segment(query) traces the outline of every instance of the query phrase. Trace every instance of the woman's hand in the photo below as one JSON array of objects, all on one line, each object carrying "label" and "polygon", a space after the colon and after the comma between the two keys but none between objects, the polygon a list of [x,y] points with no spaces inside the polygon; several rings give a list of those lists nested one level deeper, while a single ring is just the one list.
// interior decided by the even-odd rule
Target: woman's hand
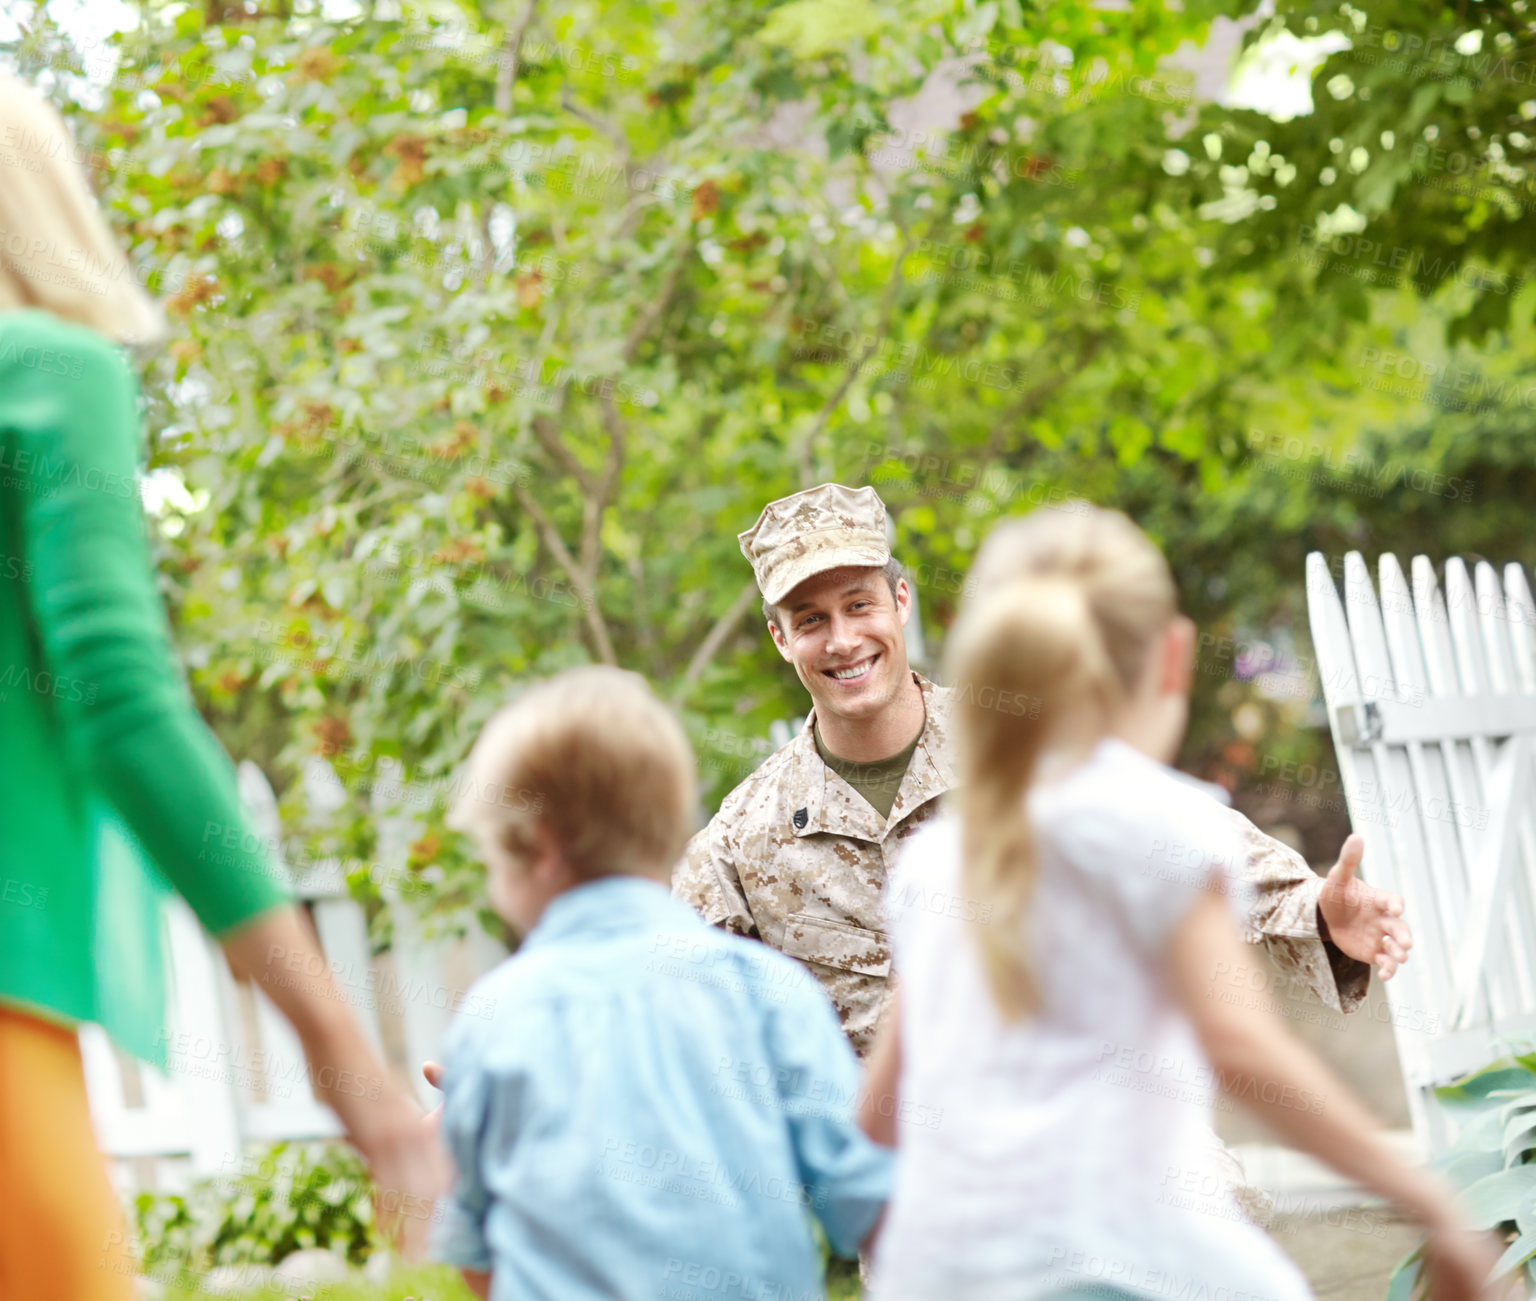
[{"label": "woman's hand", "polygon": [[451,1167],[438,1139],[436,1119],[441,1109],[425,1116],[405,1091],[391,1086],[396,1096],[376,1101],[353,1117],[342,1116],[350,1140],[366,1161],[374,1182],[375,1219],[381,1232],[408,1260],[425,1254],[435,1200],[451,1187]]},{"label": "woman's hand", "polygon": [[[309,925],[292,906],[272,910],[220,940],[234,972],[256,981],[297,1032],[309,1066],[315,1095],[337,1113],[347,1137],[365,1159],[375,1183],[376,1220],[386,1238],[397,1238],[400,1251],[408,1257],[424,1253],[434,1201],[451,1186],[451,1165],[438,1140],[436,1124],[428,1124],[410,1094],[394,1079],[337,990],[329,966]],[[293,980],[291,972],[305,973]]]}]

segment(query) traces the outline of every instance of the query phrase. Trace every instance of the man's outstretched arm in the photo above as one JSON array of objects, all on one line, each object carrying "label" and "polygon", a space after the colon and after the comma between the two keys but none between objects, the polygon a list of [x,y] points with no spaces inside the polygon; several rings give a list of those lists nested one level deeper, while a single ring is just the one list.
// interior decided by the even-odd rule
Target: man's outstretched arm
[{"label": "man's outstretched arm", "polygon": [[1353,1011],[1366,998],[1373,964],[1386,980],[1406,958],[1412,943],[1409,927],[1401,920],[1402,898],[1362,883],[1355,876],[1365,845],[1360,835],[1349,836],[1327,878],[1317,876],[1297,852],[1263,833],[1234,811],[1242,826],[1247,854],[1238,870],[1255,892],[1246,930],[1250,942],[1262,942],[1284,975],[1309,986],[1327,1006],[1343,1012]]}]

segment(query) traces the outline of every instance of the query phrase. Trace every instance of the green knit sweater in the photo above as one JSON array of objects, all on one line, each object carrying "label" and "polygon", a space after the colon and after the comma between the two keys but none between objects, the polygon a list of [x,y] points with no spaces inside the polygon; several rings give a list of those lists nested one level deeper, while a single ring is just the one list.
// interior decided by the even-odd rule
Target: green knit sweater
[{"label": "green knit sweater", "polygon": [[288,897],[241,812],[231,764],[195,710],[177,669],[150,563],[135,470],[139,444],[136,383],[121,353],[95,332],[30,309],[0,314],[0,1000],[68,1024],[97,1021],[126,1049],[147,1060],[164,1063],[165,979],[159,902],[172,886],[215,935],[234,929]]}]

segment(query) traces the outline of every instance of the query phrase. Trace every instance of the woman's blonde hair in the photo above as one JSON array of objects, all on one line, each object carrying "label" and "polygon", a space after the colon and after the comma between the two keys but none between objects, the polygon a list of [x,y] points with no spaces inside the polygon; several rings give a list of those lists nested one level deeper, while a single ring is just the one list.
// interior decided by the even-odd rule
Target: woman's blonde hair
[{"label": "woman's blonde hair", "polygon": [[963,784],[958,794],[963,846],[962,889],[982,906],[975,930],[987,979],[1003,1018],[1016,1021],[1039,1007],[1039,986],[1023,939],[1038,870],[1025,799],[1041,752],[1059,733],[1060,724],[1102,716],[1136,686],[1155,638],[1177,613],[1174,583],[1163,555],[1130,520],[1118,512],[1077,505],[1043,510],[998,524],[979,551],[968,585],[969,597],[949,637],[947,668],[956,692],[956,734]]},{"label": "woman's blonde hair", "polygon": [[536,826],[548,827],[573,872],[583,878],[625,872],[666,878],[685,847],[694,822],[696,800],[694,755],[679,720],[638,674],[604,665],[572,669],[531,687],[487,722],[472,750],[448,824],[519,859],[534,850]]},{"label": "woman's blonde hair", "polygon": [[165,321],[156,305],[136,281],[131,266],[99,210],[77,156],[77,149],[58,111],[13,76],[0,71],[0,262],[0,312],[36,308],[92,329],[117,342],[131,344],[157,341],[165,335]]}]

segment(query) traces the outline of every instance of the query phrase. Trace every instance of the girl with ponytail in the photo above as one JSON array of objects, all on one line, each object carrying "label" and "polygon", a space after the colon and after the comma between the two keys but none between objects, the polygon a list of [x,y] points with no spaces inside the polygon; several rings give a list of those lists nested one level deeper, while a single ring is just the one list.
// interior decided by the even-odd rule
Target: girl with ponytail
[{"label": "girl with ponytail", "polygon": [[1208,1131],[1218,1085],[1297,1146],[1383,1196],[1427,1229],[1432,1298],[1478,1298],[1497,1255],[1455,1219],[1445,1186],[1397,1160],[1358,1101],[1247,989],[1231,1001],[1218,977],[1250,963],[1238,929],[1245,883],[1228,873],[1245,851],[1211,790],[1171,769],[1187,722],[1194,639],[1163,556],[1124,515],[1096,509],[1051,509],[1000,524],[981,549],[947,651],[962,780],[953,811],[915,835],[887,886],[893,961],[902,981],[870,1058],[860,1118],[870,1135],[899,1149],[896,1187],[875,1257],[875,1301],[1009,1301],[1058,1296],[1198,1296],[1296,1301],[1311,1295],[1297,1267],[1242,1213],[1214,1162]]}]

